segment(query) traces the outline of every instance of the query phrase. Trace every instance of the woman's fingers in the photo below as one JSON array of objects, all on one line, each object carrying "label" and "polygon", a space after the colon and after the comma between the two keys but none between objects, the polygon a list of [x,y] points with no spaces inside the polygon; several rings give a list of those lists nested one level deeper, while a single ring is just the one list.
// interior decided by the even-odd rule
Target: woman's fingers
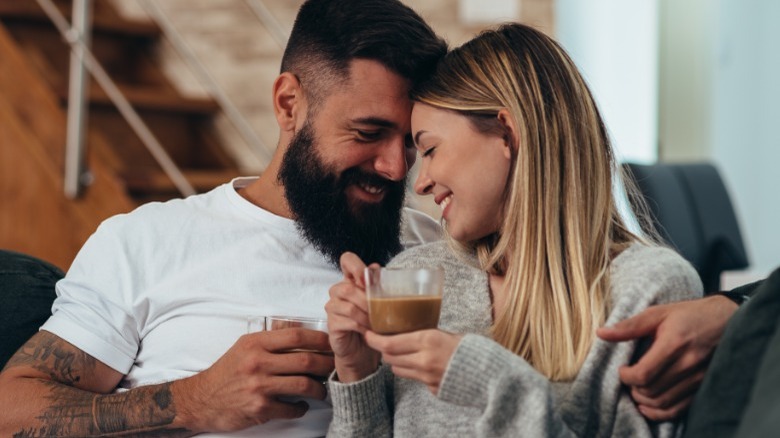
[{"label": "woman's fingers", "polygon": [[334,334],[346,332],[356,332],[362,335],[370,328],[367,317],[352,317],[347,315],[346,312],[336,313],[338,312],[328,310],[328,329],[329,333]]},{"label": "woman's fingers", "polygon": [[370,332],[366,332],[365,337],[367,344],[372,348],[380,352],[385,363],[389,364],[392,368],[393,373],[400,377],[417,380],[429,387],[432,392],[436,394],[449,362],[460,341],[461,336],[432,329],[397,335],[385,336]]},{"label": "woman's fingers", "polygon": [[410,354],[420,350],[420,343],[419,332],[415,332],[395,335],[381,335],[374,332],[368,332],[366,335],[366,341],[372,348],[385,354],[391,355]]},{"label": "woman's fingers", "polygon": [[332,286],[329,291],[331,301],[344,301],[352,304],[365,313],[368,313],[368,302],[364,291],[356,286],[348,280],[346,280]]},{"label": "woman's fingers", "polygon": [[359,287],[364,289],[365,285],[363,275],[366,265],[356,254],[349,252],[345,252],[340,259],[340,264],[345,280],[349,280]]},{"label": "woman's fingers", "polygon": [[330,291],[331,299],[326,303],[325,308],[328,318],[328,329],[331,335],[352,331],[362,334],[366,332],[370,327],[365,298],[359,290],[355,291],[354,287],[351,283],[343,282],[332,287]]}]

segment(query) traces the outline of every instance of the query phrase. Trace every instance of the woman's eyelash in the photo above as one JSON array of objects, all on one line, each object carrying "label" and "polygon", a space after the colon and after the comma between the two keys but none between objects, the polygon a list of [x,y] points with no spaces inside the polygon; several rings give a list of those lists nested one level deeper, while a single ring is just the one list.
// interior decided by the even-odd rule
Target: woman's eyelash
[{"label": "woman's eyelash", "polygon": [[422,157],[425,157],[430,156],[435,148],[436,147],[431,147],[427,149],[422,153]]}]

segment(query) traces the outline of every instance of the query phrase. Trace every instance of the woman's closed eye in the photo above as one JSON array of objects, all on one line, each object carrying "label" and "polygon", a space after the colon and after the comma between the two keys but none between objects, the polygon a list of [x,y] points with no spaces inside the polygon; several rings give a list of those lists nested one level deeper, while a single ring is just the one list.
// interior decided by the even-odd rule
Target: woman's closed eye
[{"label": "woman's closed eye", "polygon": [[424,150],[421,154],[421,155],[423,158],[428,157],[432,157],[433,155],[433,153],[436,148],[436,146],[432,146]]}]

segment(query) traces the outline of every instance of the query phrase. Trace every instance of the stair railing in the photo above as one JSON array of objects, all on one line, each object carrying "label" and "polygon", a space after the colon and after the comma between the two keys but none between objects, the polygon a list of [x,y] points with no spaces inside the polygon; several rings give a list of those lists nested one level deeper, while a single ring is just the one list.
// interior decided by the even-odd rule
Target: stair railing
[{"label": "stair railing", "polygon": [[248,5],[272,36],[282,50],[286,47],[289,36],[287,33],[265,5],[265,3],[261,0],[245,0]]},{"label": "stair railing", "polygon": [[[84,64],[80,60],[84,56],[82,46],[78,45],[73,48],[70,58],[69,82],[64,175],[64,187],[65,195],[71,199],[77,198],[81,193],[83,187],[91,183],[91,174],[86,169],[84,157],[84,146],[88,112],[85,108],[85,98],[88,91],[88,82]],[[89,46],[91,34],[89,28],[91,21],[91,13],[90,0],[74,0],[72,16],[72,33],[80,35],[84,46]]]},{"label": "stair railing", "polygon": [[[144,145],[183,196],[195,195],[195,190],[99,62],[89,48],[91,29],[90,19],[92,0],[73,0],[73,23],[72,27],[51,0],[36,0],[71,48],[71,59],[68,110],[68,122],[65,165],[65,193],[67,197],[73,199],[79,196],[84,186],[89,184],[92,176],[85,169],[84,159],[87,110],[85,103],[86,85],[86,70],[92,75]],[[241,112],[227,95],[197,56],[165,13],[154,0],[138,0],[140,4],[162,29],[165,36],[198,79],[220,105],[228,119],[248,145],[263,158],[270,162],[272,153]],[[261,0],[244,0],[281,48],[285,47],[288,36],[276,19]]]},{"label": "stair railing", "polygon": [[[81,29],[70,25],[51,0],[36,0],[70,46],[75,60],[89,71],[148,150],[182,195],[186,197],[196,193],[194,189],[126,98],[93,54],[87,44],[91,32],[89,20],[77,23]],[[82,84],[80,93],[72,97],[80,102],[74,103],[74,123],[68,123],[68,139],[73,138],[75,142],[67,144],[66,161],[76,163],[73,169],[66,173],[65,195],[72,198],[78,195],[85,181],[83,168],[84,134],[83,127],[85,123],[84,110],[84,69],[71,66],[71,72],[81,77],[71,79],[71,85],[78,81]],[[74,0],[74,15],[79,21],[89,17],[89,13],[83,10],[91,8],[91,0]],[[70,133],[71,128],[79,130],[79,133]]]},{"label": "stair railing", "polygon": [[[218,102],[228,119],[248,145],[267,162],[271,161],[272,151],[258,135],[241,112],[220,86],[183,37],[166,14],[160,7],[157,1],[150,0],[138,0],[140,4],[162,29],[165,36],[190,69],[197,77],[200,82],[209,92],[212,97]],[[275,39],[279,37],[278,32],[281,32],[286,45],[286,38],[277,22],[275,26],[276,31],[271,32]],[[262,23],[267,24],[268,17],[275,22],[269,13]]]}]

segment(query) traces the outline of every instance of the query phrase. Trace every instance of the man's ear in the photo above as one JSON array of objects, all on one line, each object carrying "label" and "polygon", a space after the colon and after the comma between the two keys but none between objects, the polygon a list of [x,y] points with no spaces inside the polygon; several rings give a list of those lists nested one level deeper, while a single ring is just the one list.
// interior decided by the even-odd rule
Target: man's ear
[{"label": "man's ear", "polygon": [[517,152],[519,145],[519,135],[514,119],[508,109],[504,108],[499,111],[497,117],[505,132],[505,147],[504,151],[506,158],[511,160],[512,154]]},{"label": "man's ear", "polygon": [[304,121],[306,113],[306,99],[304,98],[300,82],[296,76],[289,72],[284,72],[277,77],[273,85],[273,103],[274,111],[279,127],[283,131],[295,132],[298,125]]}]

